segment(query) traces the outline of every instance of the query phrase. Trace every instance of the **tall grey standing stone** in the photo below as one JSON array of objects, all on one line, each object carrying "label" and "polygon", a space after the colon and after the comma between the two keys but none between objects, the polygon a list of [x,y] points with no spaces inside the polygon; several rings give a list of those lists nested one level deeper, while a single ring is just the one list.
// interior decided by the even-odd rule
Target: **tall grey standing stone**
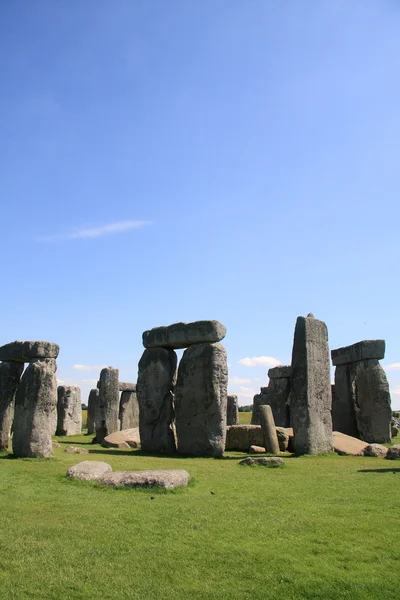
[{"label": "tall grey standing stone", "polygon": [[167,454],[176,452],[175,438],[172,425],[174,416],[173,401],[173,392],[176,380],[177,356],[173,349],[161,348],[151,348],[144,351],[139,363],[136,391],[139,408],[139,426],[142,451]]},{"label": "tall grey standing stone", "polygon": [[2,362],[0,365],[0,450],[7,450],[9,446],[11,429],[14,413],[14,403],[15,395],[24,367],[24,363],[10,362]]},{"label": "tall grey standing stone", "polygon": [[362,439],[371,443],[383,443],[390,442],[391,438],[391,400],[388,381],[384,370],[377,359],[368,359],[353,364],[352,366],[355,371],[355,378],[357,397],[357,406],[355,412],[358,430]]},{"label": "tall grey standing stone", "polygon": [[267,389],[268,403],[271,407],[273,414],[276,426],[285,428],[290,427],[290,409],[289,404],[290,390],[291,366],[278,366],[269,370],[268,374],[270,381]]},{"label": "tall grey standing stone", "polygon": [[68,436],[80,434],[82,429],[82,415],[81,392],[80,388],[77,386],[68,386],[60,385],[57,390],[58,399],[57,406],[57,426],[56,435],[61,436]]},{"label": "tall grey standing stone", "polygon": [[312,317],[298,317],[295,329],[292,356],[292,365],[290,410],[291,422],[294,432],[294,446],[296,454],[313,454],[332,451],[333,447],[331,407],[330,359],[328,343],[328,333],[325,323]]},{"label": "tall grey standing stone", "polygon": [[139,427],[139,407],[137,398],[136,389],[133,391],[122,391],[120,399],[119,417],[121,429],[122,430],[130,429]]},{"label": "tall grey standing stone", "polygon": [[270,405],[263,405],[259,407],[259,411],[261,426],[263,432],[264,444],[265,449],[269,453],[275,454],[279,454],[280,450],[279,443],[274,420],[272,410]]},{"label": "tall grey standing stone", "polygon": [[51,437],[55,430],[57,417],[57,397],[56,362],[54,358],[38,359],[32,361],[24,372],[17,390],[15,400],[15,409],[12,446],[15,457],[23,457],[44,458],[53,456],[52,442]]},{"label": "tall grey standing stone", "polygon": [[185,351],[179,364],[178,377],[175,394],[176,432],[179,453],[191,455],[221,457],[225,449],[228,371],[226,349],[219,343],[204,343],[191,346]]},{"label": "tall grey standing stone", "polygon": [[107,367],[102,369],[100,374],[99,401],[99,406],[98,419],[96,419],[96,439],[97,443],[101,443],[105,437],[120,429],[119,418],[119,370],[112,367]]},{"label": "tall grey standing stone", "polygon": [[228,395],[227,400],[227,426],[238,425],[239,423],[238,399],[237,395]]},{"label": "tall grey standing stone", "polygon": [[99,399],[99,389],[95,388],[90,390],[88,401],[87,420],[87,433],[90,435],[95,433],[96,429],[96,411],[98,411]]}]

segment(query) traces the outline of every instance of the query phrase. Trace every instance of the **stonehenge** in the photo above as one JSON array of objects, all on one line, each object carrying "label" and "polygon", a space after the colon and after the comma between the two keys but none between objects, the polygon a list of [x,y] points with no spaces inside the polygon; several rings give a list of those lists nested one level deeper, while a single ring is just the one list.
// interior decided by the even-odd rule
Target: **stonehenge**
[{"label": "stonehenge", "polygon": [[90,390],[88,401],[87,418],[87,433],[90,435],[95,433],[96,429],[96,411],[98,411],[99,397],[99,388],[94,388]]},{"label": "stonehenge", "polygon": [[227,395],[227,426],[235,425],[239,425],[239,410],[238,399],[237,395]]},{"label": "stonehenge", "polygon": [[[227,412],[227,390],[228,372],[226,352],[220,342],[226,334],[226,327],[217,321],[198,321],[191,323],[178,323],[165,327],[159,327],[143,332],[143,343],[145,350],[140,360],[136,390],[139,406],[139,426],[142,446],[143,450],[162,453],[171,453],[177,451],[182,454],[221,457],[225,447]],[[174,350],[186,348],[176,374],[177,356]],[[175,435],[172,427],[175,418]]]},{"label": "stonehenge", "polygon": [[332,362],[335,367],[335,385],[332,400],[332,417],[334,429],[346,434],[363,440],[370,443],[382,443],[389,442],[391,438],[391,401],[389,387],[385,372],[379,362],[385,356],[385,340],[365,340],[346,347],[336,349],[331,352]]},{"label": "stonehenge", "polygon": [[119,382],[119,389],[121,392],[119,408],[119,413],[120,429],[123,430],[135,428],[139,426],[139,408],[136,391],[136,384],[131,383]]},{"label": "stonehenge", "polygon": [[272,410],[273,415],[276,426],[285,428],[290,426],[290,410],[289,406],[290,390],[291,366],[278,366],[268,370],[269,383],[267,387],[261,387],[260,394],[255,395],[253,401],[253,407],[251,423],[255,425],[260,424],[259,407],[263,405],[270,405]]},{"label": "stonehenge", "polygon": [[270,405],[263,405],[259,407],[259,413],[262,431],[263,433],[264,447],[268,453],[279,454],[280,450],[276,429],[271,407]]},{"label": "stonehenge", "polygon": [[106,367],[101,370],[99,382],[99,394],[98,411],[96,421],[96,442],[101,443],[106,436],[120,429],[119,416],[119,370],[112,367]]},{"label": "stonehenge", "polygon": [[58,399],[57,406],[57,426],[56,435],[61,436],[66,436],[77,435],[81,433],[82,425],[82,415],[81,392],[79,386],[68,386],[60,385],[57,390]]},{"label": "stonehenge", "polygon": [[330,358],[329,353],[327,328],[324,322],[317,319],[311,314],[306,317],[298,317],[295,328],[292,356],[292,367],[290,387],[290,413],[291,425],[294,431],[294,446],[296,454],[314,454],[333,451],[331,403]]},{"label": "stonehenge", "polygon": [[11,429],[14,413],[14,401],[16,392],[24,367],[23,363],[13,362],[2,362],[0,365],[0,450],[7,450],[9,446]]}]

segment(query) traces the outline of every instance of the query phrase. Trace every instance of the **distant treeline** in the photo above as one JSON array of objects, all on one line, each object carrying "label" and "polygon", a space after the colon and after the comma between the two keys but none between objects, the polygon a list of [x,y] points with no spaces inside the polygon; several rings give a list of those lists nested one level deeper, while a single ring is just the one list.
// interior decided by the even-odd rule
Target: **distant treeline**
[{"label": "distant treeline", "polygon": [[240,411],[238,412],[252,412],[252,405],[246,405],[244,406],[239,406],[238,410]]}]

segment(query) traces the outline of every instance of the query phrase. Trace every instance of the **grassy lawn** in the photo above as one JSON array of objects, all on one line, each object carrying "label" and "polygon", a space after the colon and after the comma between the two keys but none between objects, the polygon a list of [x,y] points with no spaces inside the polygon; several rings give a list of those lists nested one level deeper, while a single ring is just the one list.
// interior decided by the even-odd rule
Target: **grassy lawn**
[{"label": "grassy lawn", "polygon": [[252,412],[239,412],[239,423],[242,425],[250,424],[252,415]]},{"label": "grassy lawn", "polygon": [[[139,451],[106,449],[90,444],[91,437],[79,436],[59,439],[63,447],[56,449],[56,458],[46,460],[12,459],[5,453],[0,454],[0,599],[78,599],[203,600],[314,599],[391,600],[399,596],[397,579],[400,545],[397,525],[400,503],[400,464],[382,459],[335,456],[288,458],[283,469],[239,466],[240,453],[228,453],[225,459],[162,458],[142,455]],[[158,468],[186,468],[194,480],[187,489],[164,493],[152,491],[102,489],[95,484],[67,480],[64,473],[68,467],[84,459],[108,461],[115,470]],[[63,449],[71,443],[89,448],[89,456],[67,455]]]}]

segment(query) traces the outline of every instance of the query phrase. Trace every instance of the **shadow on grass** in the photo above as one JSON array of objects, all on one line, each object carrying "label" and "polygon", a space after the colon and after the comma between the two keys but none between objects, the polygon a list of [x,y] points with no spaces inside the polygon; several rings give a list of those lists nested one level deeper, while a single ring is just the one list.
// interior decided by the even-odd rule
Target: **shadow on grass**
[{"label": "shadow on grass", "polygon": [[363,473],[390,473],[390,472],[394,473],[398,473],[400,472],[400,468],[378,468],[376,469],[362,469],[358,470],[358,472]]}]

